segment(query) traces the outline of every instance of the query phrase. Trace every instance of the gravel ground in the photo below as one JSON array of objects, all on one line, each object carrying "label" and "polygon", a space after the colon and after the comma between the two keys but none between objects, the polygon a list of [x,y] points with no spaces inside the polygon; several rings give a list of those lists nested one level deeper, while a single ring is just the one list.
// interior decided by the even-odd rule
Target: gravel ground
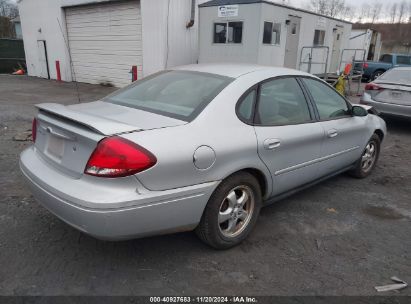
[{"label": "gravel ground", "polygon": [[[192,232],[120,242],[104,242],[82,234],[59,220],[35,202],[22,180],[18,167],[19,153],[31,143],[14,141],[13,136],[31,128],[31,118],[35,113],[34,104],[44,102],[72,103],[78,100],[74,83],[60,83],[35,78],[0,75],[0,295],[181,295],[198,294],[289,295],[377,295],[374,286],[390,283],[390,277],[395,275],[411,284],[411,201],[411,125],[409,120],[387,119],[389,134],[383,146],[380,160],[374,173],[368,179],[358,180],[343,174],[297,194],[262,210],[256,229],[242,245],[227,251],[215,251],[202,244]],[[111,92],[112,88],[81,84],[79,88],[81,101],[92,101]],[[385,295],[411,295],[411,287],[396,293],[385,293]]]}]

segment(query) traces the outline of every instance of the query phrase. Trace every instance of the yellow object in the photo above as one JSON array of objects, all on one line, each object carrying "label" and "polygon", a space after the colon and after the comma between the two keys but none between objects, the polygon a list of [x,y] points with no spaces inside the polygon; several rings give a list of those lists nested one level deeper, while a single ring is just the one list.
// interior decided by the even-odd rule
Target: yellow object
[{"label": "yellow object", "polygon": [[345,75],[343,74],[342,73],[339,77],[335,86],[336,90],[343,96],[345,95],[345,79],[344,81]]}]

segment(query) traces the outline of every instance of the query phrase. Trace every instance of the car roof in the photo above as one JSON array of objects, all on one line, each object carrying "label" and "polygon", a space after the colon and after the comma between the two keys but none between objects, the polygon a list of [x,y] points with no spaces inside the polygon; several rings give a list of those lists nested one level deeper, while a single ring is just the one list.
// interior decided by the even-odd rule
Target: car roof
[{"label": "car roof", "polygon": [[280,67],[265,66],[261,65],[251,64],[227,63],[213,63],[211,64],[194,64],[176,67],[171,69],[173,70],[194,71],[198,72],[209,73],[233,78],[237,78],[243,75],[251,73],[262,72],[271,72],[273,77],[277,76],[290,75],[312,76],[312,75],[301,71]]}]

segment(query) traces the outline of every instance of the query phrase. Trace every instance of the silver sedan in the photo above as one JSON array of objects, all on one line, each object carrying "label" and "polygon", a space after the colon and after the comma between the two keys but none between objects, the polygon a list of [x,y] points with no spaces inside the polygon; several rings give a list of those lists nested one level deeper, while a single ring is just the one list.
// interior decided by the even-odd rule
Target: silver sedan
[{"label": "silver sedan", "polygon": [[331,176],[347,171],[357,178],[367,177],[376,164],[386,129],[383,119],[367,112],[366,107],[352,105],[325,82],[309,74],[290,69],[249,65],[214,64],[184,66],[149,76],[118,91],[99,101],[67,106],[47,103],[38,105],[39,113],[33,121],[33,145],[22,152],[20,166],[35,198],[45,207],[61,219],[79,230],[101,239],[118,240],[158,234],[195,230],[201,239],[215,248],[230,248],[245,239],[256,223],[260,208]]},{"label": "silver sedan", "polygon": [[361,98],[361,104],[369,105],[373,107],[378,111],[383,114],[407,117],[411,118],[411,67],[398,67],[389,70],[372,82],[367,84],[364,92]]}]

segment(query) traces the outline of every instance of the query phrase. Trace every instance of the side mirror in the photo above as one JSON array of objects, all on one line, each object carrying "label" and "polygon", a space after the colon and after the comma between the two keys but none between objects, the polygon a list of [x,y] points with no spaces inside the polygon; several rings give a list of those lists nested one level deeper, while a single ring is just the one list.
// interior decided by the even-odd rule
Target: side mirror
[{"label": "side mirror", "polygon": [[352,115],[355,116],[363,117],[368,115],[368,111],[364,108],[360,106],[355,105],[353,106],[352,107]]}]

